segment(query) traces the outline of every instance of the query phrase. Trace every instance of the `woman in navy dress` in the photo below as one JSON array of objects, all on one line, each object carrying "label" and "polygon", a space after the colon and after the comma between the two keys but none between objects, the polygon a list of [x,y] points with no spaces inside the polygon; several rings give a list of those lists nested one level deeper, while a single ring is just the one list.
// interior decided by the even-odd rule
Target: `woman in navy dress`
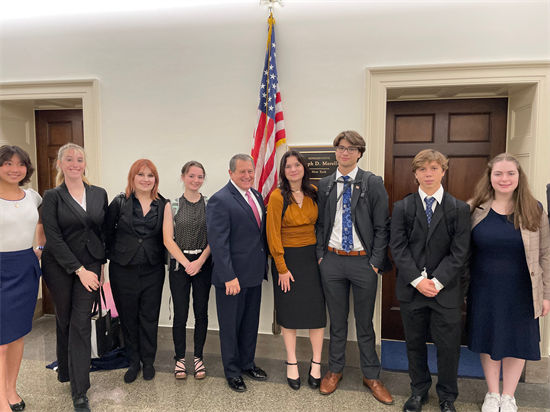
[{"label": "woman in navy dress", "polygon": [[[547,315],[550,310],[550,247],[548,219],[541,206],[532,195],[525,175],[517,159],[505,153],[494,158],[488,165],[488,169],[478,184],[474,198],[470,202],[472,210],[472,232],[470,272],[470,285],[468,297],[468,317],[469,349],[479,353],[488,387],[488,391],[482,408],[482,412],[500,412],[517,411],[514,394],[526,360],[540,360],[540,335],[538,317]],[[499,387],[501,367],[503,379],[502,396]]]},{"label": "woman in navy dress", "polygon": [[[22,358],[24,346],[23,338],[31,329],[41,273],[38,261],[45,241],[44,234],[38,211],[43,199],[32,189],[24,189],[20,187],[29,182],[34,170],[27,152],[16,146],[3,145],[0,149],[0,411],[22,411],[26,405],[16,392],[16,382]],[[33,241],[36,230],[39,247],[33,251]]]}]

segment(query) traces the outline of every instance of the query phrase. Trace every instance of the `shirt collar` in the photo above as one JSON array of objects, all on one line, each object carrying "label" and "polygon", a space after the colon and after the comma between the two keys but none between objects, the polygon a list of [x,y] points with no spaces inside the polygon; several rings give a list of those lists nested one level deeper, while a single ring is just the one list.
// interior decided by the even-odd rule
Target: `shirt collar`
[{"label": "shirt collar", "polygon": [[231,178],[230,181],[243,197],[247,196],[246,195],[246,192],[248,191],[243,190],[235,184],[235,183]]},{"label": "shirt collar", "polygon": [[[439,188],[431,197],[434,197],[438,203],[439,205],[440,203],[441,205],[444,192],[443,186],[441,184]],[[418,192],[420,196],[422,201],[425,203],[425,198],[429,196],[419,187]]]},{"label": "shirt collar", "polygon": [[[351,179],[355,180],[356,176],[358,172],[358,166],[356,166],[351,172],[347,174]],[[336,179],[338,179],[343,176],[345,176],[338,170],[340,169],[337,169],[336,174]]]}]

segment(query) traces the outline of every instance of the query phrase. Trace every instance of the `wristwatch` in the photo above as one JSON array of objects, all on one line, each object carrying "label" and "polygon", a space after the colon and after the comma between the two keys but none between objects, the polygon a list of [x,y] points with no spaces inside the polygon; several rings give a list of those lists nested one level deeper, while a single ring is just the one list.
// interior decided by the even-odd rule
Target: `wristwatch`
[{"label": "wristwatch", "polygon": [[40,245],[39,244],[36,248],[36,250],[43,250],[44,248],[44,246]]},{"label": "wristwatch", "polygon": [[83,270],[84,270],[84,266],[82,266],[78,268],[75,272],[77,275]]}]

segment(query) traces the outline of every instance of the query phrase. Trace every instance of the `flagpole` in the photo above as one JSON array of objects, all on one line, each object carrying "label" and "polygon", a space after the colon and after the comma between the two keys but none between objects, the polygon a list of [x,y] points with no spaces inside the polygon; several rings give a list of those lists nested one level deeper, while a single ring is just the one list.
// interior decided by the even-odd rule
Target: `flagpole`
[{"label": "flagpole", "polygon": [[[271,50],[272,42],[271,44],[272,33],[273,27],[275,23],[275,19],[273,18],[272,9],[273,5],[271,1],[270,8],[270,15],[268,19],[269,29],[268,33],[267,46],[268,59],[267,60],[267,67],[269,68],[271,61]],[[266,143],[266,149],[267,151],[267,136],[268,122],[266,121],[262,140]],[[266,75],[266,90],[269,97],[269,89],[270,85],[269,79],[269,75]],[[268,113],[269,107],[267,99],[265,109],[266,118],[268,117]]]}]

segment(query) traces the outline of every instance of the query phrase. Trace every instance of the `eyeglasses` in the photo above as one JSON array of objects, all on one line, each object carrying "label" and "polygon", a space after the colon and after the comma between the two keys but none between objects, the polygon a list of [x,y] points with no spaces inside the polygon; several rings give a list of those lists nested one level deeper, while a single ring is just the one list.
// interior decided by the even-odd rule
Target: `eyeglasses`
[{"label": "eyeglasses", "polygon": [[341,146],[341,145],[336,147],[336,151],[339,153],[343,153],[347,150],[349,154],[355,154],[357,153],[359,149],[356,147],[351,146],[349,147]]}]

